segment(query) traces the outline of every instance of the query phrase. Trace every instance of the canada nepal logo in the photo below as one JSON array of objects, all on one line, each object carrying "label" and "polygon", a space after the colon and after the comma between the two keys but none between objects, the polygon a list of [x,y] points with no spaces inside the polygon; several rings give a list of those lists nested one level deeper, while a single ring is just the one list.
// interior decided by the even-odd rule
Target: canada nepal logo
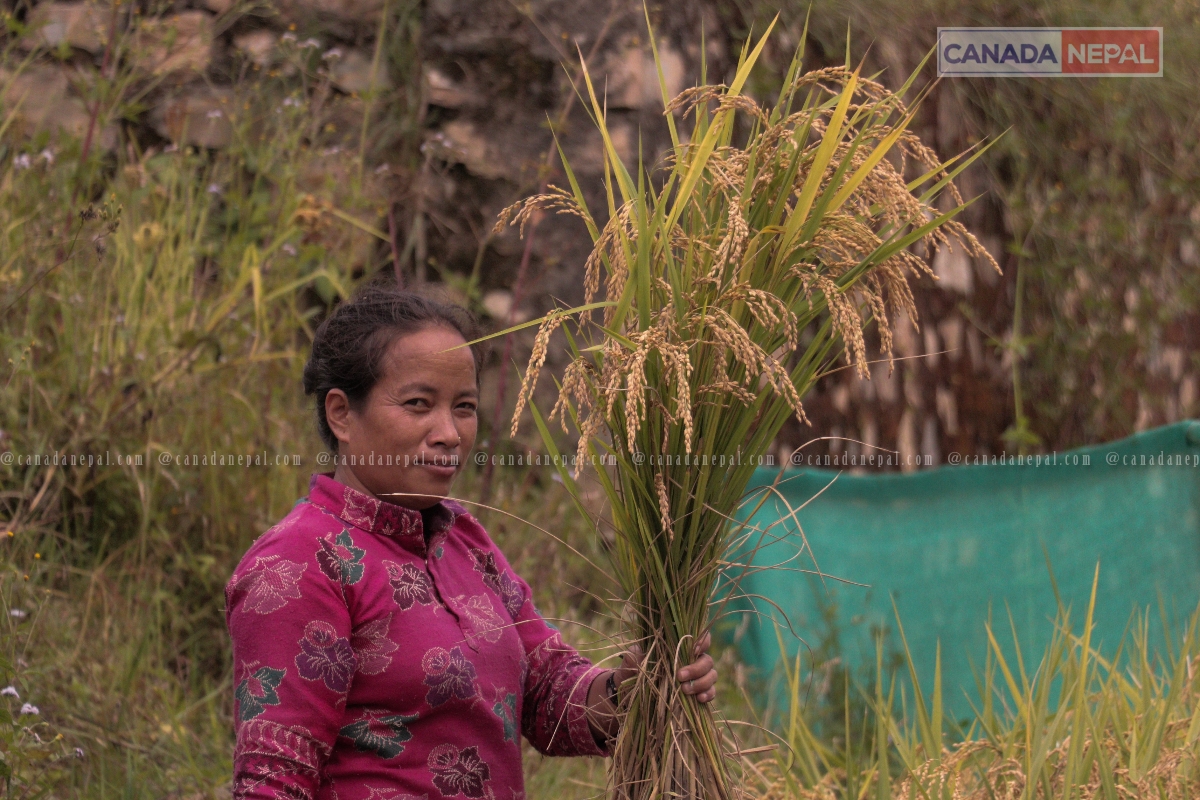
[{"label": "canada nepal logo", "polygon": [[938,28],[938,75],[943,76],[974,77],[997,76],[1028,77],[1159,77],[1163,75],[1162,28]]}]

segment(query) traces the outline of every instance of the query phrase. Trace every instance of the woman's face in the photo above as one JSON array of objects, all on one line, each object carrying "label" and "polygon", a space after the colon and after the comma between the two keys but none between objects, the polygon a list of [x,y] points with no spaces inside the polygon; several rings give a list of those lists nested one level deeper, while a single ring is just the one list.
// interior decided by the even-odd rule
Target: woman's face
[{"label": "woman's face", "polygon": [[[326,418],[339,443],[335,479],[388,501],[418,510],[432,506],[448,493],[453,480],[465,464],[476,439],[478,394],[474,361],[470,348],[448,349],[465,343],[460,333],[444,325],[432,325],[417,332],[395,338],[383,358],[383,375],[370,392],[362,409],[354,411],[342,390],[332,389],[326,397]],[[405,493],[390,498],[388,493]]]}]

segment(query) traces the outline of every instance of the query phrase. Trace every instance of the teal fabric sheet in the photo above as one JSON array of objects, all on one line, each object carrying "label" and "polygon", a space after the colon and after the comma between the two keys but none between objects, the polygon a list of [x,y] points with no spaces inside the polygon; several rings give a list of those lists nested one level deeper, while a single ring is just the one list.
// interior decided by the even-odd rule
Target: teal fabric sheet
[{"label": "teal fabric sheet", "polygon": [[[973,669],[982,667],[986,653],[985,623],[990,617],[1003,642],[1012,643],[1009,613],[1025,658],[1038,658],[1051,636],[1057,607],[1047,556],[1063,602],[1070,607],[1079,630],[1098,562],[1100,570],[1093,640],[1104,650],[1114,649],[1136,610],[1148,611],[1160,636],[1163,621],[1177,635],[1200,602],[1200,422],[1190,421],[1155,429],[1112,443],[1055,454],[1051,464],[947,466],[905,474],[854,475],[830,469],[787,470],[778,486],[784,500],[770,495],[749,522],[763,532],[752,535],[740,554],[750,566],[740,577],[739,592],[750,597],[731,603],[740,621],[732,634],[744,662],[767,684],[778,671],[781,654],[776,631],[781,630],[788,658],[794,658],[802,639],[812,647],[836,633],[838,655],[860,675],[874,671],[876,630],[886,629],[885,652],[899,653],[893,600],[926,691],[932,684],[936,648],[940,641],[946,707],[960,719],[970,713],[975,684]],[[750,486],[771,485],[779,471],[760,468]],[[795,515],[811,548],[807,549],[786,509],[804,507]],[[742,512],[744,519],[761,495],[750,494]],[[816,565],[826,578],[808,574]]]}]

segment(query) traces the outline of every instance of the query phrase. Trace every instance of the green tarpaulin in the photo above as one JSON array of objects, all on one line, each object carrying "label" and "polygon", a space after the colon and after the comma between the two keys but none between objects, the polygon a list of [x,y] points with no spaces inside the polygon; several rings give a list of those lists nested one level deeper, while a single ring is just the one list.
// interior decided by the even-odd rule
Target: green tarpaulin
[{"label": "green tarpaulin", "polygon": [[[791,659],[801,646],[796,634],[813,647],[836,632],[839,655],[852,667],[875,664],[874,629],[895,629],[894,601],[922,682],[932,682],[936,647],[940,643],[947,706],[960,718],[969,714],[975,683],[971,664],[981,668],[986,652],[986,620],[1011,641],[1010,613],[1025,657],[1036,659],[1050,638],[1057,608],[1047,557],[1064,604],[1073,608],[1078,631],[1098,561],[1100,569],[1093,641],[1111,651],[1121,638],[1135,610],[1147,611],[1178,633],[1200,601],[1200,422],[1192,421],[1152,430],[1112,443],[1043,456],[1041,464],[996,463],[942,467],[911,473],[850,474],[825,468],[787,470],[777,487],[787,503],[770,496],[749,522],[764,532],[750,538],[758,551],[743,555],[753,566],[742,575],[740,588],[758,613],[743,613],[734,636],[745,663],[766,680],[779,671],[778,626]],[[771,485],[779,470],[759,469],[751,486]],[[787,513],[788,506],[802,509],[795,515],[812,550],[808,552]],[[893,634],[884,647],[895,653],[900,641]],[[826,578],[798,571],[814,569],[814,561]],[[750,495],[746,514],[762,495]]]}]

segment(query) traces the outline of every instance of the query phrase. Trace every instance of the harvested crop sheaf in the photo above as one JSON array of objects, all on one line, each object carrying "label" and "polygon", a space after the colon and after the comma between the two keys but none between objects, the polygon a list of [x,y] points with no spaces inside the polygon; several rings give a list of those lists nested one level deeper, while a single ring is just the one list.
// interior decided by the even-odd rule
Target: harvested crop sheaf
[{"label": "harvested crop sheaf", "polygon": [[[712,600],[731,546],[749,534],[733,523],[751,473],[790,414],[805,420],[802,397],[842,351],[862,376],[867,374],[866,326],[873,320],[889,361],[894,320],[917,315],[907,280],[928,272],[927,255],[952,242],[995,266],[989,255],[954,217],[965,206],[950,181],[971,159],[950,170],[909,130],[912,113],[901,98],[848,66],[803,74],[798,52],[774,107],[765,108],[741,92],[766,37],[744,52],[731,85],[695,87],[663,102],[674,148],[660,172],[639,163],[633,173],[622,163],[609,135],[602,103],[584,70],[587,93],[606,148],[607,222],[597,222],[564,158],[569,185],[506,209],[497,225],[523,224],[548,209],[580,217],[595,245],[586,266],[584,307],[554,312],[542,319],[513,420],[514,431],[542,369],[553,332],[564,330],[572,358],[550,417],[575,428],[579,469],[601,455],[616,468],[597,471],[612,513],[614,573],[631,622],[630,639],[647,653],[636,680],[621,692],[622,730],[615,747],[611,776],[613,797],[630,800],[655,797],[732,798],[727,752],[735,747],[708,708],[681,694],[673,678],[713,620]],[[544,417],[530,407],[548,447],[554,448]],[[676,113],[694,126],[686,139],[676,131]],[[948,213],[934,205],[944,191],[954,201]],[[563,482],[578,496],[573,474],[562,469]]]}]

